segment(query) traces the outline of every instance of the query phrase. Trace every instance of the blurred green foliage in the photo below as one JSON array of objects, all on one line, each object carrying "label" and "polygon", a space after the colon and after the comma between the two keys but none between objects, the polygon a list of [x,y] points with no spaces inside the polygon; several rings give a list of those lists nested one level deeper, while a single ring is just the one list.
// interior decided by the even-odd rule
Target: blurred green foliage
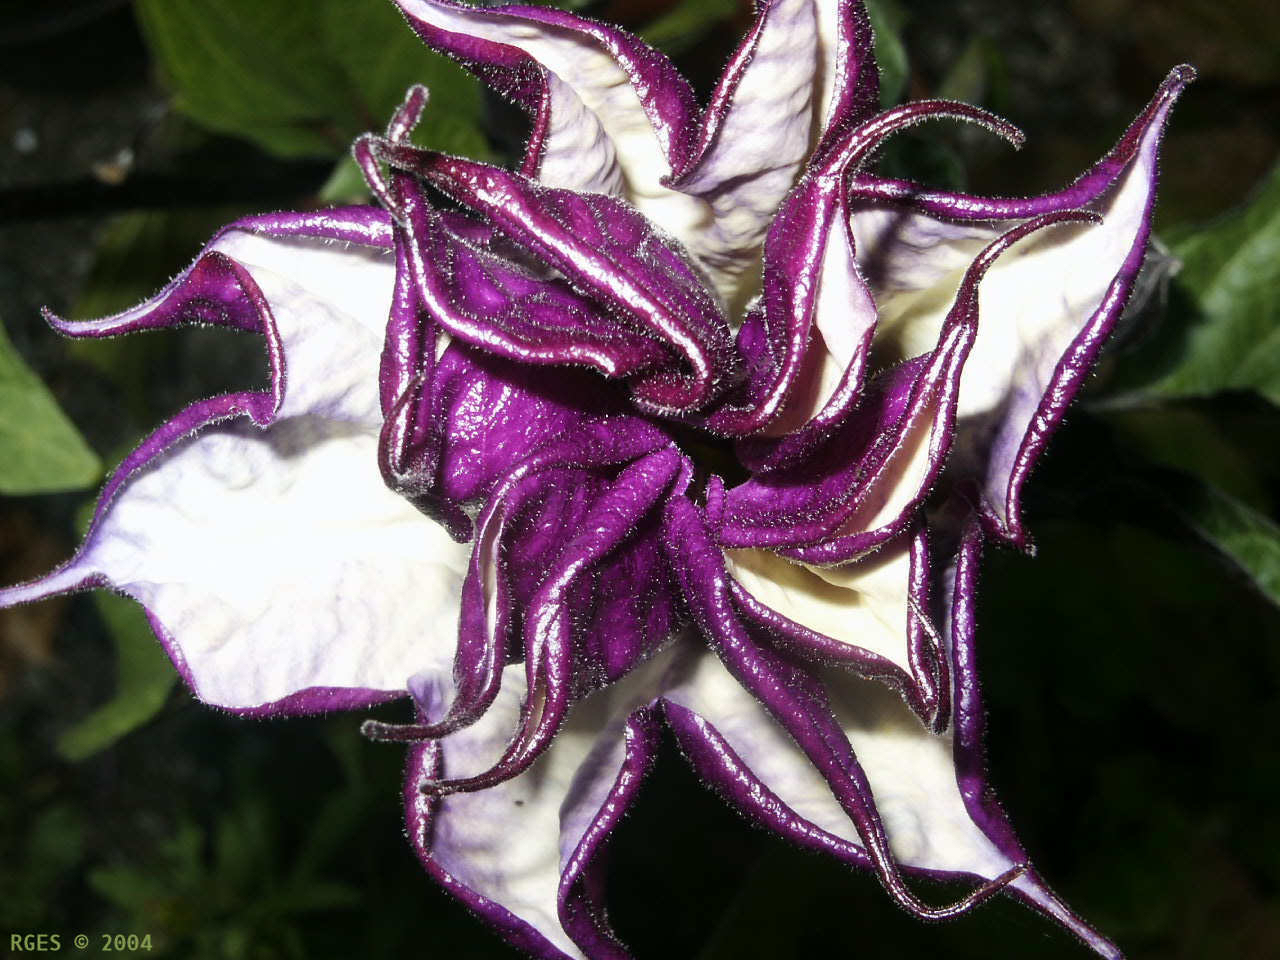
[{"label": "blurred green foliage", "polygon": [[133,600],[99,591],[94,597],[95,604],[114,645],[116,665],[116,684],[112,699],[65,729],[57,738],[57,752],[72,763],[82,760],[110,746],[120,738],[153,718],[161,709],[179,679],[176,672],[152,633],[143,609]]},{"label": "blurred green foliage", "polygon": [[739,11],[737,0],[681,0],[669,10],[646,25],[640,34],[645,40],[672,55],[683,53],[699,43],[711,29],[733,18]]},{"label": "blurred green foliage", "polygon": [[[65,729],[58,737],[56,744],[58,754],[70,762],[78,762],[110,746],[122,737],[149,721],[161,710],[178,680],[177,674],[161,646],[157,643],[143,608],[131,599],[104,591],[94,591],[93,598],[97,610],[114,646],[115,662],[115,685],[111,699]],[[83,533],[87,530],[94,511],[94,503],[87,503],[81,508],[78,525]]]},{"label": "blurred green foliage", "polygon": [[82,489],[95,483],[101,477],[102,463],[61,409],[48,389],[17,353],[4,328],[0,325],[0,494],[19,495]]},{"label": "blurred green foliage", "polygon": [[879,74],[881,104],[887,107],[900,102],[908,78],[909,66],[907,51],[900,34],[907,18],[902,6],[897,0],[868,0],[866,7],[875,37],[875,53]]},{"label": "blurred green foliage", "polygon": [[425,49],[392,4],[370,0],[315,0],[304,4],[285,0],[138,0],[136,10],[154,56],[165,72],[181,110],[210,129],[246,137],[267,150],[285,156],[301,155],[342,156],[358,133],[382,128],[412,83],[427,83],[437,104],[424,117],[418,135],[441,150],[473,156],[486,156],[488,145],[478,127],[481,97],[479,84],[454,63]]},{"label": "blurred green foliage", "polygon": [[[1153,368],[1154,380],[1134,390],[1137,399],[1204,397],[1226,390],[1253,390],[1280,405],[1280,234],[1280,167],[1275,167],[1246,205],[1207,225],[1185,226],[1169,234],[1172,251],[1182,264],[1175,281],[1180,299],[1165,336],[1158,338],[1142,360]],[[1149,371],[1135,364],[1138,376]]]}]

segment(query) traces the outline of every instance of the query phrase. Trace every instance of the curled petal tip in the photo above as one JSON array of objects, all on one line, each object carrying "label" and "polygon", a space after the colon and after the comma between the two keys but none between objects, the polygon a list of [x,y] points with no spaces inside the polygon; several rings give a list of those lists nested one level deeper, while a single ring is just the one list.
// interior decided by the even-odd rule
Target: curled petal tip
[{"label": "curled petal tip", "polygon": [[1169,74],[1169,80],[1183,86],[1187,85],[1195,81],[1198,77],[1198,70],[1191,64],[1185,63],[1174,67]]},{"label": "curled petal tip", "polygon": [[1021,129],[993,112],[963,102],[941,99],[927,99],[907,103],[884,112],[868,120],[850,132],[841,148],[832,153],[826,163],[830,169],[857,168],[868,154],[890,136],[924,121],[934,119],[952,119],[975,124],[1006,140],[1018,150],[1027,139]]},{"label": "curled petal tip", "polygon": [[40,308],[41,318],[52,328],[60,333],[69,334],[72,325],[71,321],[55,312],[52,308],[46,305]]},{"label": "curled petal tip", "polygon": [[1005,140],[1016,150],[1020,150],[1025,144],[1027,138],[1025,132],[1015,124],[994,112],[959,101],[945,101],[938,101],[945,107],[951,107],[951,112],[940,110],[943,116],[950,115],[957,119],[975,123]]},{"label": "curled petal tip", "polygon": [[352,145],[352,155],[370,191],[390,214],[399,221],[403,216],[400,206],[392,195],[391,187],[384,173],[385,150],[386,140],[371,133],[365,133],[356,138]]},{"label": "curled petal tip", "polygon": [[416,83],[407,88],[402,101],[387,126],[386,137],[393,142],[401,142],[407,139],[419,122],[430,97],[429,89],[424,84]]}]

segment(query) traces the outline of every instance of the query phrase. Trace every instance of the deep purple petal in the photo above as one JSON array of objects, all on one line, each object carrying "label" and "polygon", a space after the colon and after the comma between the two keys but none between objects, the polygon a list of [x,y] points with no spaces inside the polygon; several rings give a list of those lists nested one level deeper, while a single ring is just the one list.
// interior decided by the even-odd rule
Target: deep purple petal
[{"label": "deep purple petal", "polygon": [[451,231],[442,215],[429,206],[424,195],[408,192],[402,209],[410,250],[409,271],[424,306],[434,320],[455,338],[501,356],[527,364],[579,365],[593,368],[608,377],[628,377],[675,362],[674,352],[651,334],[606,311],[597,301],[580,292],[565,277],[541,275]]},{"label": "deep purple petal", "polygon": [[[663,369],[634,382],[636,398],[658,411],[685,411],[707,405],[720,391],[731,369],[732,351],[727,323],[686,254],[628,205],[608,196],[545,188],[527,178],[487,165],[408,148],[392,147],[390,157],[489,219],[497,229],[544,263],[563,274],[573,287],[589,293],[600,305],[663,344],[676,358]],[[424,284],[423,299],[431,300],[432,290]]]},{"label": "deep purple petal", "polygon": [[[496,491],[479,523],[479,534],[463,599],[462,630],[455,667],[458,695],[445,718],[422,734],[436,737],[475,720],[493,702],[508,649],[522,649],[529,694],[521,722],[502,757],[492,767],[469,780],[454,780],[434,786],[438,792],[481,789],[521,773],[549,746],[572,702],[623,677],[667,640],[678,623],[676,595],[661,547],[660,505],[668,496],[681,494],[689,479],[687,464],[672,448],[645,450],[652,443],[639,434],[636,443],[619,445],[617,430],[603,436],[586,433],[544,449],[518,468]],[[622,466],[612,478],[603,474],[602,468]]]},{"label": "deep purple petal", "polygon": [[574,436],[580,429],[606,433],[614,427],[623,435],[647,431],[652,437],[662,437],[660,431],[629,412],[625,398],[601,389],[601,379],[587,371],[538,369],[517,364],[453,342],[442,351],[435,368],[430,413],[422,416],[444,430],[436,486],[441,496],[456,504],[484,504],[495,484],[546,443]]},{"label": "deep purple petal", "polygon": [[448,501],[438,490],[438,477],[445,432],[444,425],[430,417],[434,407],[436,361],[444,335],[427,311],[410,267],[409,239],[402,228],[396,228],[396,279],[380,363],[379,377],[381,406],[384,418],[378,446],[378,462],[385,484],[441,525],[459,542],[469,539],[472,524],[459,505]]}]

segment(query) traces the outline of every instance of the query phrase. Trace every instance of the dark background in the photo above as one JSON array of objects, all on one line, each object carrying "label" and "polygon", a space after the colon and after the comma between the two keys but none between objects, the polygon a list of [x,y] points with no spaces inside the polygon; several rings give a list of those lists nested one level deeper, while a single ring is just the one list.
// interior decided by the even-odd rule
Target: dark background
[{"label": "dark background", "polygon": [[[1221,488],[1273,518],[1280,489],[1276,408],[1255,391],[1229,389],[1136,405],[1111,402],[1148,365],[1176,352],[1194,290],[1172,285],[1132,320],[1032,480],[1026,511],[1039,556],[989,550],[979,617],[992,779],[1037,864],[1066,900],[1136,957],[1280,957],[1277,699],[1280,620],[1264,560],[1225,551],[1197,518]],[[154,956],[248,958],[514,955],[421,874],[401,834],[399,748],[363,742],[356,717],[270,722],[233,719],[196,704],[138,644],[131,610],[81,596],[0,614],[0,932],[72,933],[151,933]],[[259,377],[254,345],[195,331],[85,348],[53,337],[37,315],[42,303],[77,316],[98,314],[152,291],[189,260],[215,226],[243,212],[316,205],[343,150],[345,127],[315,127],[333,148],[273,149],[191,118],[125,2],[7,3],[0,6],[0,311],[13,342],[107,464],[184,401]],[[894,18],[909,58],[904,96],[961,94],[1009,116],[1030,135],[1020,155],[935,125],[894,143],[883,163],[931,181],[1009,194],[1058,188],[1109,147],[1175,62],[1195,62],[1202,74],[1175,113],[1165,149],[1158,230],[1179,237],[1245,199],[1274,164],[1280,139],[1280,9],[1262,0],[1079,0],[1020,6],[989,0],[901,2]],[[640,957],[1084,957],[1085,951],[1038,917],[1002,901],[946,926],[923,926],[896,910],[873,881],[749,828],[701,788],[670,744],[616,841],[609,899],[612,921]],[[90,489],[0,501],[0,581],[39,574],[69,554]],[[673,53],[705,94],[750,13],[702,17],[672,42]],[[519,117],[488,99],[474,118],[500,160],[522,141]],[[674,5],[653,0],[589,4],[588,12],[642,29]],[[131,705],[93,714],[122,690]]]}]

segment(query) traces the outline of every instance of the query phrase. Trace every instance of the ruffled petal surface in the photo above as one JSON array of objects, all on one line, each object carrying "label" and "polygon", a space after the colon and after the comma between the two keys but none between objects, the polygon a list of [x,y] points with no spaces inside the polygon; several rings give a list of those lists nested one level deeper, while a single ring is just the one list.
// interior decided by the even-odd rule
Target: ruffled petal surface
[{"label": "ruffled petal surface", "polygon": [[[263,337],[269,388],[200,401],[149,436],[109,480],[84,545],[68,564],[41,580],[0,591],[0,606],[97,585],[135,597],[198,697],[236,712],[276,713],[358,708],[408,693],[417,712],[411,724],[365,723],[369,737],[411,742],[405,797],[409,837],[425,868],[515,945],[541,957],[626,957],[604,914],[603,852],[653,759],[663,720],[704,779],[747,815],[787,837],[873,871],[895,901],[922,919],[949,918],[1004,890],[1056,919],[1104,957],[1119,953],[1061,903],[1036,875],[986,782],[972,615],[982,532],[1021,545],[1020,486],[1122,311],[1148,243],[1159,146],[1170,109],[1193,72],[1177,68],[1114,150],[1065,191],[1023,201],[938,193],[861,170],[884,137],[930,116],[974,120],[1018,143],[1019,133],[978,108],[931,100],[880,113],[867,13],[852,0],[765,0],[702,113],[667,58],[628,34],[557,9],[395,0],[421,38],[469,66],[534,117],[528,152],[517,172],[416,148],[407,139],[428,95],[414,86],[383,136],[363,136],[353,152],[384,212],[368,208],[245,219],[220,232],[187,271],[143,306],[100,321],[52,323],[70,336],[100,336],[202,321]],[[732,440],[751,477],[733,489],[699,471],[676,442],[698,428]],[[960,900],[934,907],[913,889],[917,875],[970,880]],[[470,212],[434,209],[426,187],[441,191]],[[925,500],[938,485],[955,496],[926,518]]]},{"label": "ruffled petal surface", "polygon": [[1019,516],[1021,486],[1086,376],[1124,307],[1143,262],[1150,231],[1160,143],[1172,107],[1195,72],[1181,66],[1170,74],[1152,101],[1109,154],[1064,191],[1030,199],[995,199],[933,192],[908,183],[857,176],[850,186],[851,221],[859,262],[875,296],[881,317],[874,352],[881,363],[916,355],[934,342],[962,273],[977,251],[1016,219],[1082,208],[1098,213],[1102,223],[1048,232],[995,263],[981,285],[979,308],[982,319],[959,393],[955,471],[974,478],[990,532],[1017,545],[1028,541]]},{"label": "ruffled petal surface", "polygon": [[[377,389],[378,359],[393,280],[392,260],[382,248],[331,241],[361,225],[333,213],[327,231],[319,236],[295,218],[251,221],[228,229],[212,242],[193,266],[147,305],[110,319],[56,325],[71,336],[100,336],[192,320],[221,322],[264,335],[271,365],[271,388],[261,394],[233,394],[196,403],[146,439],[109,480],[85,543],[70,562],[46,578],[0,592],[0,603],[13,604],[88,586],[108,586],[140,601],[178,668],[202,700],[237,711],[304,712],[356,707],[402,694],[410,675],[451,658],[467,550],[384,486],[377,469],[377,441],[381,420]],[[371,234],[379,245],[390,240],[383,220]]]},{"label": "ruffled petal surface", "polygon": [[[981,537],[977,523],[968,525],[954,559],[934,582],[951,675],[954,723],[943,730],[929,729],[891,687],[840,666],[817,670],[768,655],[764,647],[737,646],[743,620],[734,605],[714,602],[716,573],[705,571],[704,604],[690,600],[714,652],[692,650],[673,675],[681,678],[664,693],[664,715],[698,774],[744,814],[796,842],[875,871],[903,905],[919,915],[949,915],[1002,888],[1056,920],[1102,956],[1119,957],[1118,949],[1068,910],[1032,870],[986,780],[982,750],[983,709],[974,669],[973,602]],[[905,887],[897,871],[935,877],[970,877],[981,882],[973,894],[952,908],[925,908]],[[704,552],[700,565],[711,566]]]},{"label": "ruffled petal surface", "polygon": [[[621,195],[657,225],[681,240],[703,267],[717,292],[736,312],[758,285],[752,274],[766,230],[782,197],[791,189],[813,148],[834,138],[875,109],[879,89],[869,21],[861,3],[848,0],[768,0],[759,7],[757,20],[732,58],[700,121],[690,88],[664,56],[623,31],[560,11],[518,6],[475,8],[441,0],[396,0],[424,41],[472,66],[486,80],[525,106],[534,116],[534,130],[522,171],[551,186]],[[761,127],[776,132],[768,138],[758,136]]]},{"label": "ruffled petal surface", "polygon": [[[477,213],[526,254],[556,273],[535,291],[526,286],[524,304],[512,304],[517,271],[495,259],[484,265],[464,246],[438,247],[441,223],[418,203],[404,213],[413,251],[413,266],[423,302],[440,323],[477,345],[529,362],[590,364],[606,374],[641,371],[632,388],[638,401],[655,412],[679,413],[707,406],[719,393],[734,364],[729,327],[714,297],[708,292],[688,255],[631,207],[613,197],[547,188],[521,175],[491,166],[408,147],[388,147],[390,163],[416,174]],[[529,312],[541,301],[545,304],[561,331],[521,338],[521,329],[538,325]],[[463,255],[486,271],[462,278],[455,264]],[[570,330],[562,311],[568,305],[587,321]],[[444,257],[443,263],[432,262],[432,254]]]},{"label": "ruffled petal surface", "polygon": [[478,792],[434,796],[430,786],[443,777],[464,777],[482,772],[502,755],[510,729],[518,723],[526,691],[522,667],[508,666],[497,701],[479,722],[446,738],[416,747],[410,755],[405,792],[409,838],[426,869],[462,902],[501,931],[508,941],[539,958],[623,957],[628,954],[607,926],[598,869],[612,829],[625,813],[656,753],[656,717],[651,707],[664,683],[678,643],[613,685],[576,704],[551,747],[522,775]]}]

